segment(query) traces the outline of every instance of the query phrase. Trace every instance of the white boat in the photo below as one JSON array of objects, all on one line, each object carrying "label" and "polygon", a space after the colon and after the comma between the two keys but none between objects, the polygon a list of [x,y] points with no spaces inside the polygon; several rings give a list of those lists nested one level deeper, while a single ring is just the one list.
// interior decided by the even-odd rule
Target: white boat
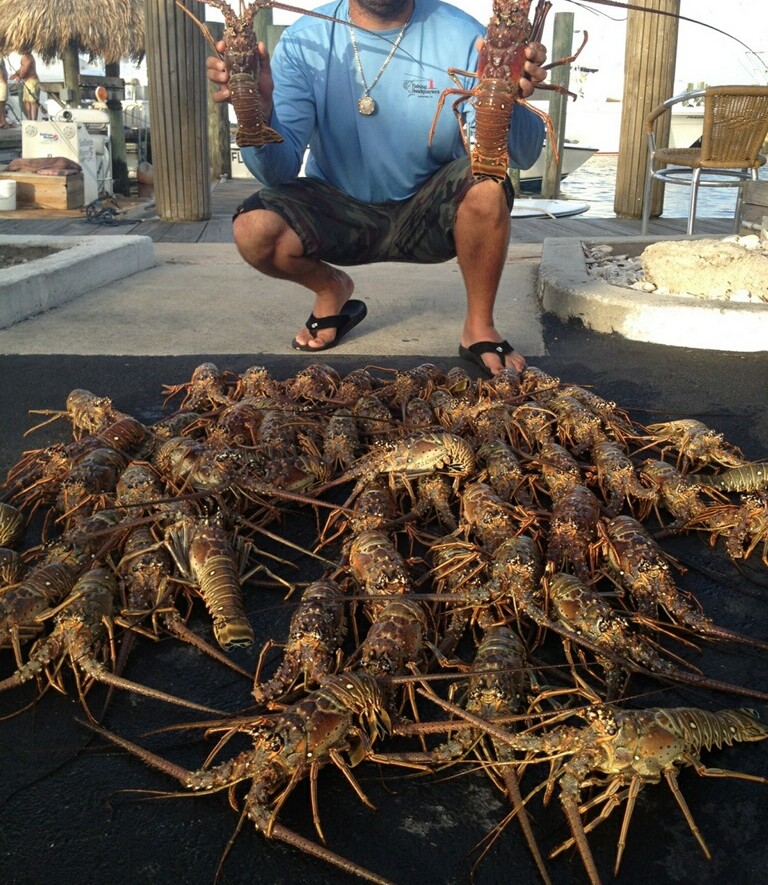
[{"label": "white boat", "polygon": [[[560,179],[564,179],[579,168],[598,152],[598,148],[588,146],[573,142],[565,142],[562,152]],[[540,191],[542,180],[545,170],[545,154],[543,150],[535,164],[527,170],[521,170],[520,177],[520,189],[527,192]]]},{"label": "white boat", "polygon": [[671,110],[670,148],[689,148],[702,136],[704,111],[703,104],[689,105],[684,102],[679,105],[673,106]]},{"label": "white boat", "polygon": [[[568,106],[566,114],[566,136],[569,140],[579,144],[598,144],[597,152],[601,154],[615,154],[619,152],[622,109],[622,100],[608,99],[601,101],[580,98]],[[688,148],[701,136],[703,128],[703,106],[694,104],[690,105],[681,104],[672,108],[669,148]],[[546,109],[545,103],[534,102],[534,104]]]},{"label": "white boat", "polygon": [[[620,78],[609,63],[605,69],[586,67],[577,64],[571,67],[570,88],[576,99],[566,101],[561,108],[564,118],[564,133],[566,142],[588,145],[597,145],[598,154],[615,154],[619,153],[623,106]],[[668,148],[689,148],[700,139],[703,129],[704,95],[692,95],[684,101],[674,105],[671,110],[670,131]],[[675,80],[670,95],[681,95],[705,89],[706,83],[702,81],[692,82],[684,80],[681,72]],[[545,115],[550,112],[552,97],[543,98],[544,92],[538,91],[530,104]],[[764,74],[755,72],[746,82],[760,82]]]}]

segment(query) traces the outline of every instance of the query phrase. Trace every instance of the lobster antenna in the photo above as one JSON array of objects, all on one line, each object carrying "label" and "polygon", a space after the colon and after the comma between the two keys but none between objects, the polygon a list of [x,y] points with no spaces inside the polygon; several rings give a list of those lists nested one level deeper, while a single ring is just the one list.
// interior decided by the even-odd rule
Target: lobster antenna
[{"label": "lobster antenna", "polygon": [[[224,57],[215,49],[215,42],[207,28],[195,15],[178,0],[174,0],[179,9],[189,16],[200,29],[206,40],[220,59]],[[268,0],[268,2],[257,4],[258,8],[278,8],[296,12],[296,7]],[[306,10],[304,14],[338,23],[349,24],[340,19],[319,13],[313,10]],[[376,35],[382,40],[393,45],[395,41],[376,32],[365,28],[357,28],[368,34]],[[399,46],[398,51],[402,52],[417,64],[421,65],[421,61]],[[240,0],[241,11],[244,3]]]},{"label": "lobster antenna", "polygon": [[[616,0],[588,0],[588,2],[620,9],[632,10],[670,17],[702,26],[725,36],[741,45],[748,53],[762,62],[759,54],[739,38],[715,26],[671,11],[648,8],[637,4],[620,2]],[[569,0],[572,4],[584,9],[590,8],[577,0]]]},{"label": "lobster antenna", "polygon": [[224,58],[218,52],[215,47],[215,42],[213,38],[204,23],[203,23],[188,9],[179,0],[175,0],[176,6],[183,12],[191,18],[194,23],[198,26],[206,40],[219,58]]},{"label": "lobster antenna", "polygon": [[[259,4],[259,8],[276,8],[292,12],[298,12],[296,7],[285,3],[277,2],[274,0],[267,0]],[[302,10],[303,14],[341,24],[350,25],[348,21],[324,14],[312,9],[307,10]],[[394,45],[395,41],[374,31],[358,26],[356,26],[358,30],[365,32],[367,34],[376,36],[385,42]],[[399,46],[398,51],[406,55],[415,63],[421,65],[421,61]]]}]

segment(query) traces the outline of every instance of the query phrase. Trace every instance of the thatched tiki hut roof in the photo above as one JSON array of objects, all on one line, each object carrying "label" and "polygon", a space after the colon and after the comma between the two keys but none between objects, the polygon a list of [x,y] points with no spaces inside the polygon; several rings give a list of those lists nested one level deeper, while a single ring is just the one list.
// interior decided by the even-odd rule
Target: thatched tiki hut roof
[{"label": "thatched tiki hut roof", "polygon": [[103,58],[106,63],[113,63],[126,58],[140,60],[144,52],[144,0],[54,0],[0,0],[0,54],[30,51],[47,63],[61,57],[69,50],[88,52],[93,56]]}]

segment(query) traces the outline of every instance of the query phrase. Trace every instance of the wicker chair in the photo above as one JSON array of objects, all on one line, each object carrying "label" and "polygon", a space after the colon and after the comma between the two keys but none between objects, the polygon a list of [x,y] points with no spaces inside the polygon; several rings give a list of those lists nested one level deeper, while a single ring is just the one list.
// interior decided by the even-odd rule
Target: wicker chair
[{"label": "wicker chair", "polygon": [[[691,188],[687,233],[692,235],[699,187],[739,187],[734,223],[734,232],[738,231],[743,185],[746,180],[757,180],[759,167],[766,163],[766,157],[760,153],[768,133],[768,87],[743,85],[710,87],[672,97],[655,108],[646,118],[644,127],[648,140],[649,153],[642,212],[642,235],[647,233],[651,204],[651,190],[654,179],[670,184],[684,184]],[[682,148],[657,148],[654,129],[657,120],[677,103],[704,96],[703,132],[700,147]]]}]

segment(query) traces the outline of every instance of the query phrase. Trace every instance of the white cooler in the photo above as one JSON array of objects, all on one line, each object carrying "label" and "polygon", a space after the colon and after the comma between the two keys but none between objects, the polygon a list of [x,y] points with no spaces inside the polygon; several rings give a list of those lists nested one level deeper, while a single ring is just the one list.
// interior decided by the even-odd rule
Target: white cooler
[{"label": "white cooler", "polygon": [[99,162],[96,151],[95,137],[89,133],[85,125],[61,121],[24,121],[22,131],[22,157],[32,159],[48,157],[62,157],[80,164],[83,170],[84,192],[84,201],[86,205],[97,199],[99,195],[98,174]]}]

